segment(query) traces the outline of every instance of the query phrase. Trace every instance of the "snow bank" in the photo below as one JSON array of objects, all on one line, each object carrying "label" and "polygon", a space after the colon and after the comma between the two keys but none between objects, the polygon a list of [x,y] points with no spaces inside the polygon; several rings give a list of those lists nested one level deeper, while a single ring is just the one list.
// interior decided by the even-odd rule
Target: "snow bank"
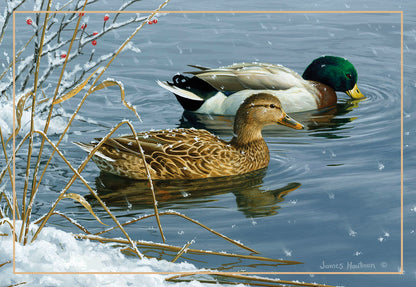
[{"label": "snow bank", "polygon": [[[198,270],[194,265],[187,263],[172,263],[164,260],[148,259],[140,260],[136,258],[125,256],[116,249],[108,244],[102,244],[85,240],[77,240],[70,234],[52,227],[45,227],[33,244],[23,246],[16,243],[16,272],[23,272],[190,272]],[[0,268],[1,286],[8,286],[22,282],[26,282],[28,286],[116,286],[120,287],[125,286],[189,286],[193,287],[206,286],[214,286],[210,284],[203,284],[198,281],[178,283],[166,282],[165,278],[172,275],[152,274],[147,275],[125,274],[56,274],[52,275],[46,274],[27,274],[21,275],[13,274],[13,265],[9,263]],[[0,264],[13,259],[11,231],[8,224],[1,224],[0,229],[0,234],[8,234],[8,236],[0,236]],[[31,226],[32,231],[36,226]],[[21,222],[17,222],[18,227]]]},{"label": "snow bank", "polygon": [[[12,100],[0,100],[0,126],[2,130],[3,136],[6,138],[11,135],[12,131],[13,123],[13,105]],[[51,121],[49,129],[47,134],[53,134],[62,132],[66,126],[67,122],[64,118],[60,117],[54,117]],[[24,111],[21,119],[21,123],[22,127],[20,133],[23,135],[27,134],[30,130],[31,113],[30,109]],[[46,122],[47,113],[36,113],[34,125],[36,130],[43,130]],[[55,114],[64,114],[63,109],[59,107],[55,107]],[[33,101],[30,97],[27,101],[27,106]],[[18,101],[18,98],[16,98],[16,105]]]}]

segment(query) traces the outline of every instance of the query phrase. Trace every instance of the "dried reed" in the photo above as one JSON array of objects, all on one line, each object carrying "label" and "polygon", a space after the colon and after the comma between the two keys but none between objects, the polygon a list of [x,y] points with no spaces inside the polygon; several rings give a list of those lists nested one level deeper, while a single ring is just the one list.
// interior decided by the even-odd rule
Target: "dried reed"
[{"label": "dried reed", "polygon": [[[74,168],[59,148],[59,146],[81,108],[90,95],[106,87],[118,86],[120,90],[121,101],[126,108],[133,112],[137,119],[141,120],[135,108],[125,100],[125,93],[122,84],[114,80],[105,80],[99,83],[101,77],[115,59],[132,39],[170,0],[166,0],[147,17],[134,20],[142,22],[139,26],[115,52],[104,66],[98,67],[87,77],[83,77],[87,71],[83,71],[81,76],[65,94],[61,96],[60,88],[68,62],[75,58],[70,54],[79,53],[83,45],[82,38],[82,33],[79,39],[77,52],[73,52],[73,46],[77,39],[81,17],[77,19],[74,32],[70,41],[64,41],[69,47],[52,97],[39,100],[37,96],[45,79],[39,79],[41,58],[47,53],[51,53],[57,50],[51,49],[43,50],[51,39],[45,39],[47,32],[53,24],[48,25],[49,21],[57,15],[50,10],[52,0],[48,0],[46,13],[43,22],[38,27],[33,35],[13,59],[13,65],[17,63],[22,53],[33,39],[39,38],[37,33],[41,32],[40,41],[35,41],[36,50],[34,62],[23,68],[34,73],[33,88],[20,97],[15,109],[16,125],[13,134],[5,141],[0,128],[0,135],[4,157],[6,163],[0,174],[0,184],[7,172],[14,189],[14,176],[10,166],[14,157],[26,143],[28,147],[26,161],[25,180],[20,205],[20,209],[16,198],[12,202],[4,190],[0,192],[0,202],[5,201],[7,206],[22,222],[20,232],[16,232],[9,220],[3,220],[0,224],[9,224],[10,228],[16,236],[14,240],[26,245],[29,239],[29,227],[31,222],[32,210],[33,205],[45,174],[53,157],[56,153],[73,174],[59,194],[49,211],[33,222],[39,225],[29,241],[34,242],[52,215],[59,215],[82,231],[85,234],[74,234],[74,238],[92,240],[104,243],[123,244],[125,250],[130,251],[142,259],[144,255],[139,251],[138,246],[174,252],[172,262],[176,261],[186,253],[207,256],[218,256],[274,263],[280,265],[301,264],[301,262],[275,259],[260,256],[210,251],[189,248],[194,241],[188,242],[181,247],[165,244],[165,238],[159,216],[166,215],[171,215],[180,217],[243,249],[254,253],[258,252],[180,213],[171,211],[159,212],[152,179],[136,132],[132,124],[126,120],[122,121],[110,130],[86,157],[78,167]],[[154,213],[140,218],[121,223],[105,204],[94,190],[82,176],[81,173],[87,164],[102,145],[109,138],[123,125],[127,125],[134,136],[146,169],[151,193],[152,191]],[[61,200],[69,198],[79,203],[99,222],[105,225],[95,213],[90,205],[82,195],[67,192],[76,179],[80,180],[114,222],[114,226],[93,235],[83,226],[68,216],[55,210]],[[71,116],[64,130],[55,144],[47,135],[55,106],[74,97],[82,92],[90,81],[93,81]],[[123,227],[150,217],[155,217],[163,243],[153,243],[133,240]],[[210,273],[208,274],[247,281],[252,285],[265,286],[282,286],[277,284],[283,284],[295,286],[324,286],[320,285],[237,275],[221,273]],[[10,158],[7,152],[7,143],[20,132],[22,124],[22,115],[26,109],[30,109],[31,118],[30,123],[30,130],[21,140]],[[34,123],[37,106],[49,102],[47,118],[42,131],[35,130]],[[34,166],[32,169],[31,158],[34,153],[34,143],[35,135],[41,135],[41,141]],[[99,235],[118,229],[124,234],[125,239],[100,237]],[[52,151],[40,174],[41,161],[45,145],[51,147]],[[60,38],[62,30],[75,19],[75,15],[65,23],[63,18],[58,32],[54,37]],[[191,276],[196,273],[189,273],[178,276],[168,277],[166,281],[185,281],[184,277]],[[104,25],[103,31],[90,39],[95,39],[112,30],[114,26],[106,29]],[[77,13],[83,12],[88,4],[95,1],[85,1],[82,7]],[[133,0],[121,6],[120,11],[125,9],[137,0]],[[12,65],[11,63],[0,76],[0,81]],[[0,43],[3,37],[5,29],[1,26],[0,33]],[[23,82],[25,86],[30,77],[29,71]],[[0,218],[5,218],[6,214],[0,209]],[[0,264],[0,268],[12,262],[8,261]],[[27,101],[31,97],[31,104],[27,108]],[[216,283],[212,281],[199,280],[203,282]],[[115,23],[118,13],[112,22]],[[9,19],[7,15],[5,26]],[[38,21],[41,16],[37,15]]]},{"label": "dried reed", "polygon": [[228,280],[221,280],[223,281],[215,280],[197,280],[204,283],[219,284],[233,284],[246,283],[251,285],[249,286],[268,286],[272,287],[295,286],[318,287],[334,287],[336,286],[322,284],[301,282],[267,278],[255,276],[249,276],[236,274],[232,274],[220,272],[199,272],[197,273],[190,273],[178,275],[173,276],[166,278],[166,281],[179,282],[189,282],[196,279],[182,279],[180,278],[201,274],[205,274],[223,277],[229,279],[234,279],[241,280],[238,282],[231,282]]}]

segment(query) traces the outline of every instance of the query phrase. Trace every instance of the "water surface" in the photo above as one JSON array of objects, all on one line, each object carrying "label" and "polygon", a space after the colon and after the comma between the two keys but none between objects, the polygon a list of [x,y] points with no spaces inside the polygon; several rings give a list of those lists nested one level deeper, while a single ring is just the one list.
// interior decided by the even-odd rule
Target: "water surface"
[{"label": "water surface", "polygon": [[[334,109],[290,114],[294,118],[306,125],[306,130],[297,131],[281,127],[269,127],[262,131],[270,150],[271,161],[268,168],[239,177],[191,181],[155,181],[156,194],[160,211],[176,210],[260,252],[262,256],[299,261],[304,264],[285,266],[212,257],[203,259],[189,255],[185,258],[197,266],[228,271],[273,272],[283,271],[294,272],[350,271],[367,272],[397,272],[400,266],[400,152],[401,148],[400,69],[400,14],[388,13],[371,14],[275,13],[228,14],[206,13],[201,14],[181,13],[160,16],[158,24],[144,28],[133,41],[142,53],[127,51],[120,55],[107,72],[107,76],[123,82],[128,100],[136,106],[143,122],[139,121],[121,105],[117,89],[109,88],[91,96],[81,111],[82,118],[74,123],[62,148],[75,167],[87,156],[70,141],[87,141],[106,135],[111,128],[124,119],[131,120],[138,131],[153,129],[184,127],[204,128],[228,140],[232,135],[232,117],[202,116],[183,112],[173,95],[157,86],[155,80],[168,80],[177,73],[190,70],[188,64],[215,67],[240,62],[262,62],[283,64],[299,73],[314,59],[322,55],[335,55],[348,58],[355,66],[359,75],[358,86],[367,99],[353,102],[340,93],[338,104]],[[91,162],[82,173],[122,222],[153,212],[148,184],[102,174]],[[201,229],[175,216],[163,216],[162,223],[168,244],[182,246],[191,239],[195,241],[191,248],[236,252],[242,251]],[[58,158],[44,180],[46,186],[36,201],[36,215],[43,214],[71,176],[69,169]],[[91,231],[97,232],[105,228],[97,224],[87,211],[69,201],[63,201],[58,209],[75,217]],[[161,241],[155,221],[150,219],[127,228],[134,239]],[[95,51],[97,57],[114,49],[130,34],[133,28],[121,30],[101,40]],[[364,286],[358,277],[323,277],[329,285]],[[69,190],[88,196],[86,189],[78,180]],[[78,104],[79,98],[63,103],[67,114]],[[97,206],[97,213],[105,222],[111,222],[106,213]],[[50,223],[70,229],[59,217]],[[89,27],[99,26],[99,21],[90,16]],[[22,176],[24,165],[20,161],[16,172]],[[407,84],[407,92],[413,93],[415,88]],[[125,127],[115,134],[128,133]],[[410,272],[414,272],[414,264],[410,264]],[[414,224],[406,232],[411,234]],[[414,282],[413,276],[405,281]],[[368,2],[369,7],[379,8]],[[122,236],[114,231],[113,236]]]}]

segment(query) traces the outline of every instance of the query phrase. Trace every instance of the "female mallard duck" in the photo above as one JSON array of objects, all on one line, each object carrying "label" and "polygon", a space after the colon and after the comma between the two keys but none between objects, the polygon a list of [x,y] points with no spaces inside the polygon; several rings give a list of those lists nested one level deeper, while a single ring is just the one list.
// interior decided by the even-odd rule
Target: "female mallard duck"
[{"label": "female mallard duck", "polygon": [[[274,124],[280,124],[297,129],[303,129],[302,125],[292,119],[284,112],[278,99],[270,94],[261,93],[250,96],[246,99],[237,111],[234,124],[234,136],[230,142],[223,141],[206,130],[188,129],[177,129],[145,132],[138,134],[138,139],[143,150],[152,179],[191,179],[211,177],[218,177],[242,174],[266,167],[269,162],[268,148],[262,136],[261,131],[264,126]],[[113,174],[134,179],[146,179],[147,177],[138,146],[133,135],[129,135],[116,138],[108,138],[92,158],[99,168],[104,171]],[[96,143],[87,144],[83,143],[74,143],[89,152],[95,147]]]},{"label": "female mallard duck", "polygon": [[337,104],[336,91],[344,92],[354,99],[364,98],[357,86],[357,71],[349,61],[343,58],[331,56],[323,56],[314,60],[305,70],[302,77],[294,71],[283,66],[263,63],[241,63],[215,69],[193,66],[201,71],[188,72],[194,77],[188,77],[181,75],[174,75],[173,83],[157,81],[159,85],[175,94],[178,100],[185,110],[193,111],[199,113],[226,115],[234,115],[243,100],[253,94],[261,92],[266,92],[279,98],[283,108],[287,112],[298,112],[328,107]]}]

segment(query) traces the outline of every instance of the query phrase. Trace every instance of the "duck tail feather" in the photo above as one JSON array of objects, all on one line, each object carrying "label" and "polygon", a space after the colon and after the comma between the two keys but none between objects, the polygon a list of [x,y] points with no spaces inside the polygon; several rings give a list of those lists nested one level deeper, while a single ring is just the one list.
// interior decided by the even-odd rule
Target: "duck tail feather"
[{"label": "duck tail feather", "polygon": [[[89,153],[94,149],[95,145],[96,144],[90,144],[79,142],[71,142],[76,145],[85,151]],[[94,153],[94,156],[97,156],[107,161],[113,162],[116,160],[105,155],[100,151],[99,150]]]},{"label": "duck tail feather", "polygon": [[90,152],[91,152],[94,147],[94,145],[81,142],[71,142],[81,148],[83,150],[89,153]]},{"label": "duck tail feather", "polygon": [[156,81],[158,85],[167,90],[173,93],[178,97],[180,97],[195,101],[202,102],[204,101],[204,99],[195,94],[190,91],[186,90],[176,86],[177,85],[164,81],[164,82],[157,80],[159,81]]},{"label": "duck tail feather", "polygon": [[[187,65],[190,67],[205,71],[205,70],[209,70],[210,68],[197,65]],[[191,71],[190,73],[192,73]]]}]

